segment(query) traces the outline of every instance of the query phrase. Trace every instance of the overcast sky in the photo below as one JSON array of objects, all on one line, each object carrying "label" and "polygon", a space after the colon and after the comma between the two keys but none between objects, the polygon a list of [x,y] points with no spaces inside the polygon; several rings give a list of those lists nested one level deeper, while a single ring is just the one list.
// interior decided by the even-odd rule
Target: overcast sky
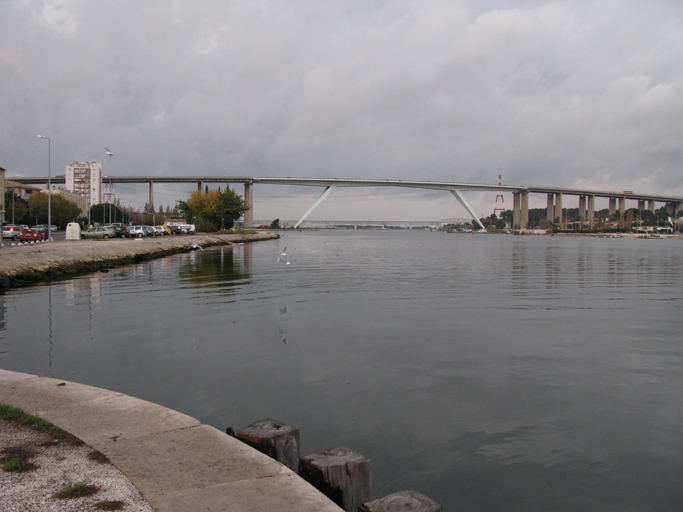
[{"label": "overcast sky", "polygon": [[[52,137],[52,175],[63,174],[65,165],[74,161],[103,161],[104,173],[116,175],[232,175],[404,179],[496,183],[500,173],[504,183],[635,191],[683,196],[683,0],[536,1],[532,0],[202,1],[0,0],[0,164],[10,177],[47,175],[47,143],[36,134]],[[337,189],[310,218],[434,220],[467,215],[450,193],[395,189]],[[298,218],[321,191],[317,189],[255,186],[255,218]],[[186,199],[190,187],[155,185],[155,205]],[[466,197],[480,214],[492,213],[496,194],[466,193]],[[123,200],[141,205],[146,199],[146,185],[116,187]],[[532,196],[532,206],[545,204],[542,196]],[[577,207],[578,199],[567,197],[564,206]],[[104,154],[104,146],[114,151],[110,164]]]}]

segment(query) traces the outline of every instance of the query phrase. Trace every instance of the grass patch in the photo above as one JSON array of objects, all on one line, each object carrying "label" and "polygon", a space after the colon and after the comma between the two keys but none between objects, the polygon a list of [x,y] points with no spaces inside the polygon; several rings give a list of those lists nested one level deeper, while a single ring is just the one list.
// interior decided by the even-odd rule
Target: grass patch
[{"label": "grass patch", "polygon": [[24,472],[36,469],[39,467],[28,461],[35,455],[32,451],[22,447],[8,447],[3,450],[0,458],[0,462],[2,465],[2,470],[8,472]]},{"label": "grass patch", "polygon": [[55,496],[56,498],[61,499],[72,499],[87,496],[94,494],[99,491],[98,487],[88,484],[84,482],[79,482],[69,486],[66,486],[59,491]]},{"label": "grass patch", "polygon": [[125,505],[125,503],[121,501],[105,500],[94,504],[94,507],[99,510],[109,511],[113,511],[122,510]]},{"label": "grass patch", "polygon": [[0,418],[9,421],[13,421],[23,425],[35,427],[47,433],[53,438],[62,440],[77,444],[82,442],[67,432],[46,421],[39,417],[26,414],[22,409],[5,404],[0,403]]}]

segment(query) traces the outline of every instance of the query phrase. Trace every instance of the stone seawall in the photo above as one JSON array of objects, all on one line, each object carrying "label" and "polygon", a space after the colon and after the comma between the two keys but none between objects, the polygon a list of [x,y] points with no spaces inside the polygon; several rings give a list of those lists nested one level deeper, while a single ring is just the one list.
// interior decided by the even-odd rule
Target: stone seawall
[{"label": "stone seawall", "polygon": [[193,244],[205,247],[235,243],[277,239],[279,235],[267,232],[247,234],[201,234],[190,236],[164,236],[155,238],[96,240],[64,241],[23,245],[11,247],[6,244],[0,251],[0,293],[13,288],[72,277],[89,272],[106,270],[116,266],[136,263],[177,253],[190,251]]}]

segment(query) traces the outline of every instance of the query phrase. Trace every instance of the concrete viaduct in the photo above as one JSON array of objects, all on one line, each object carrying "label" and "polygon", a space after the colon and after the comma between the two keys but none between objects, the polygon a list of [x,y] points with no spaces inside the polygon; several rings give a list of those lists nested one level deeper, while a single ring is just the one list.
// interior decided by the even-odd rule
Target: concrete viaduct
[{"label": "concrete viaduct", "polygon": [[[594,218],[596,197],[609,199],[609,214],[626,211],[626,200],[637,201],[638,209],[647,209],[654,212],[656,202],[665,203],[667,212],[674,216],[683,209],[683,197],[646,195],[627,191],[620,192],[546,187],[503,185],[471,184],[454,182],[409,181],[403,180],[298,178],[279,178],[236,176],[104,176],[103,183],[147,183],[149,187],[149,207],[154,208],[154,198],[153,187],[154,183],[197,183],[198,190],[202,190],[207,183],[233,184],[238,183],[244,184],[245,189],[244,198],[247,205],[252,208],[244,215],[244,227],[253,227],[253,185],[258,184],[324,187],[324,191],[298,222],[297,226],[337,187],[401,187],[450,191],[479,225],[479,219],[465,199],[461,192],[470,191],[508,192],[513,194],[513,229],[524,228],[528,225],[528,199],[530,193],[547,195],[547,218],[553,222],[561,216],[564,196],[579,196],[579,216],[592,222]],[[47,178],[26,178],[22,177],[15,180],[25,184],[47,184]],[[53,184],[65,184],[64,175],[51,178]]]}]

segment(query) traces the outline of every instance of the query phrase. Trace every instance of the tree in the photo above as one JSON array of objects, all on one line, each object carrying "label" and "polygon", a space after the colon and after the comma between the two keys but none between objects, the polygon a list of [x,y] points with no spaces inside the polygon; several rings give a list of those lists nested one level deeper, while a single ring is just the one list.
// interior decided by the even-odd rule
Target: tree
[{"label": "tree", "polygon": [[217,191],[208,191],[202,194],[200,190],[192,193],[188,201],[177,201],[177,207],[187,222],[206,222],[212,224],[216,229],[232,227],[234,221],[239,219],[248,209],[242,197],[230,189],[227,189],[221,192]]},{"label": "tree", "polygon": [[280,228],[279,219],[278,217],[277,219],[275,219],[271,222],[270,227],[272,229],[278,229]]},{"label": "tree", "polygon": [[[50,200],[51,218],[52,224],[56,225],[63,229],[65,228],[68,222],[76,221],[81,211],[76,204],[63,198],[59,195],[52,195]],[[48,194],[39,193],[33,195],[28,201],[30,215],[37,219],[38,223],[44,224],[48,224]]]},{"label": "tree", "polygon": [[[28,201],[13,193],[12,189],[5,192],[5,210],[4,221],[7,223],[26,224],[30,224],[30,222],[26,222],[26,218],[29,210],[28,205]],[[13,195],[14,197],[14,203],[13,200]]]}]

